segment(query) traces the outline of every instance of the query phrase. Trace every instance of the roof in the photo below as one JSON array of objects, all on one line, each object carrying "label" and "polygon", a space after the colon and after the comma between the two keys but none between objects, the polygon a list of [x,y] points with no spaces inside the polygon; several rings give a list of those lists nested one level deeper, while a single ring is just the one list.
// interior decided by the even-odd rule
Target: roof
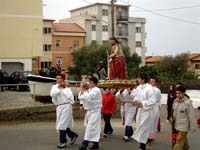
[{"label": "roof", "polygon": [[[88,5],[80,7],[70,10],[69,11],[71,12],[83,9],[91,7],[98,5],[111,5],[111,3],[107,3],[98,2]],[[121,6],[124,7],[122,6],[126,7],[130,7],[130,5],[126,4],[122,3],[124,4],[120,3],[116,3],[113,5],[117,6]]]},{"label": "roof", "polygon": [[162,58],[163,60],[164,56],[148,56],[145,58],[145,62],[148,63],[155,63],[161,61]]},{"label": "roof", "polygon": [[190,61],[200,61],[200,53],[195,53],[193,54],[188,54],[188,59],[189,57]]},{"label": "roof", "polygon": [[85,34],[86,31],[81,27],[77,24],[75,23],[53,23],[53,30],[56,32],[77,32],[81,33],[79,32],[83,33],[84,32]]},{"label": "roof", "polygon": [[43,21],[49,21],[54,22],[56,20],[53,19],[43,18]]},{"label": "roof", "polygon": [[[166,56],[146,56],[145,61],[147,63],[155,63],[160,61]],[[190,61],[200,61],[200,53],[196,53],[192,54],[188,54],[188,57]]]}]

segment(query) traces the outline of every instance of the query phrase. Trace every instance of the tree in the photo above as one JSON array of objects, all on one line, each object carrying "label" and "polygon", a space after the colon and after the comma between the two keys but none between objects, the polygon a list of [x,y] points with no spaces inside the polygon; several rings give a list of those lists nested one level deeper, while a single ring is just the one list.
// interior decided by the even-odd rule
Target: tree
[{"label": "tree", "polygon": [[[96,65],[100,63],[106,68],[107,68],[107,52],[111,47],[112,46],[108,43],[103,45],[93,44],[83,47],[80,49],[79,49],[73,53],[73,60],[74,66],[68,68],[70,73],[72,72],[77,74],[79,75],[86,74],[89,72],[95,72],[96,66]],[[134,69],[139,67],[139,65],[141,62],[141,58],[137,56],[137,54],[130,55],[130,52],[128,47],[127,46],[123,46],[122,48],[124,53],[126,57],[126,59],[128,75],[133,78],[135,73],[136,72],[131,71],[134,70]]]},{"label": "tree", "polygon": [[187,56],[189,54],[183,54],[185,53],[178,55],[174,56],[176,57],[171,56],[167,56],[162,60],[154,65],[157,70],[159,79],[160,79],[161,90],[165,91],[166,92],[170,84],[174,84],[173,85],[178,81],[183,81],[181,82],[188,80],[194,79],[196,78],[194,74],[190,71],[187,69],[189,68],[188,64],[189,60]]}]

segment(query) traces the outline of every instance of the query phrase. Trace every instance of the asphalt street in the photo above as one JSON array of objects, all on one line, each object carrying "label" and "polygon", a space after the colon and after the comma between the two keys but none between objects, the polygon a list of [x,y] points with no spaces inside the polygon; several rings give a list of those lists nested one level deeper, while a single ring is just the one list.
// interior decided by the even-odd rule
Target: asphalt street
[{"label": "asphalt street", "polygon": [[[22,122],[18,123],[6,123],[0,124],[0,150],[57,150],[58,134],[55,129],[55,122],[33,122],[25,123]],[[121,124],[121,119],[112,119],[112,123],[114,130],[113,135],[107,138],[101,138],[100,145],[100,150],[123,150],[121,149],[128,150],[139,150],[138,145],[139,146],[137,142],[133,140],[128,142],[123,141],[122,137],[124,132],[124,128]],[[171,141],[169,137],[170,131],[170,127],[169,123],[163,121],[162,124],[161,131],[157,134],[156,139],[152,146],[152,150],[171,150]],[[73,146],[69,146],[64,149],[73,150],[78,150],[79,147],[83,138],[84,133],[83,120],[75,120],[75,125],[73,130],[76,131],[79,135],[77,142]],[[188,135],[189,143],[191,147],[191,150],[199,150],[200,142],[199,144],[200,130],[199,128],[195,133],[191,133]],[[102,122],[102,128],[103,126],[103,120]]]}]

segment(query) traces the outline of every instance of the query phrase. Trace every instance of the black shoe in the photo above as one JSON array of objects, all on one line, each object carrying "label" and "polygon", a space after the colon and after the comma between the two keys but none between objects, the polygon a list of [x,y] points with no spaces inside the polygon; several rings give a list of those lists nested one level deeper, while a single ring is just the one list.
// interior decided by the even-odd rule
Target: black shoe
[{"label": "black shoe", "polygon": [[56,146],[59,148],[66,148],[67,146],[67,144],[65,143],[60,143]]},{"label": "black shoe", "polygon": [[110,135],[113,134],[113,131],[108,131],[109,136]]},{"label": "black shoe", "polygon": [[98,146],[95,145],[94,147],[94,145],[88,149],[93,150],[99,150],[99,146],[97,145]]},{"label": "black shoe", "polygon": [[83,145],[80,147],[79,146],[79,150],[87,150],[87,147]]},{"label": "black shoe", "polygon": [[78,135],[75,135],[72,139],[71,137],[71,141],[70,145],[73,145],[76,141],[78,137]]}]

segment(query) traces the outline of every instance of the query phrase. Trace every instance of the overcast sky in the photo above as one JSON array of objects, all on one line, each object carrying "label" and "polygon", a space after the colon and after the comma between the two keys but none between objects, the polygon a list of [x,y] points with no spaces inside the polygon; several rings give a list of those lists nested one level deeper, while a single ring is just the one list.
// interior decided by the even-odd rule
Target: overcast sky
[{"label": "overcast sky", "polygon": [[[143,17],[147,19],[146,26],[146,30],[147,36],[146,40],[147,54],[145,55],[174,55],[179,54],[185,52],[196,53],[200,53],[200,0],[118,0],[119,3],[128,3],[131,5],[130,10],[130,17]],[[59,19],[69,17],[70,15],[69,10],[82,6],[91,4],[97,2],[109,2],[112,0],[43,0],[43,12],[44,18],[59,20]]]}]

